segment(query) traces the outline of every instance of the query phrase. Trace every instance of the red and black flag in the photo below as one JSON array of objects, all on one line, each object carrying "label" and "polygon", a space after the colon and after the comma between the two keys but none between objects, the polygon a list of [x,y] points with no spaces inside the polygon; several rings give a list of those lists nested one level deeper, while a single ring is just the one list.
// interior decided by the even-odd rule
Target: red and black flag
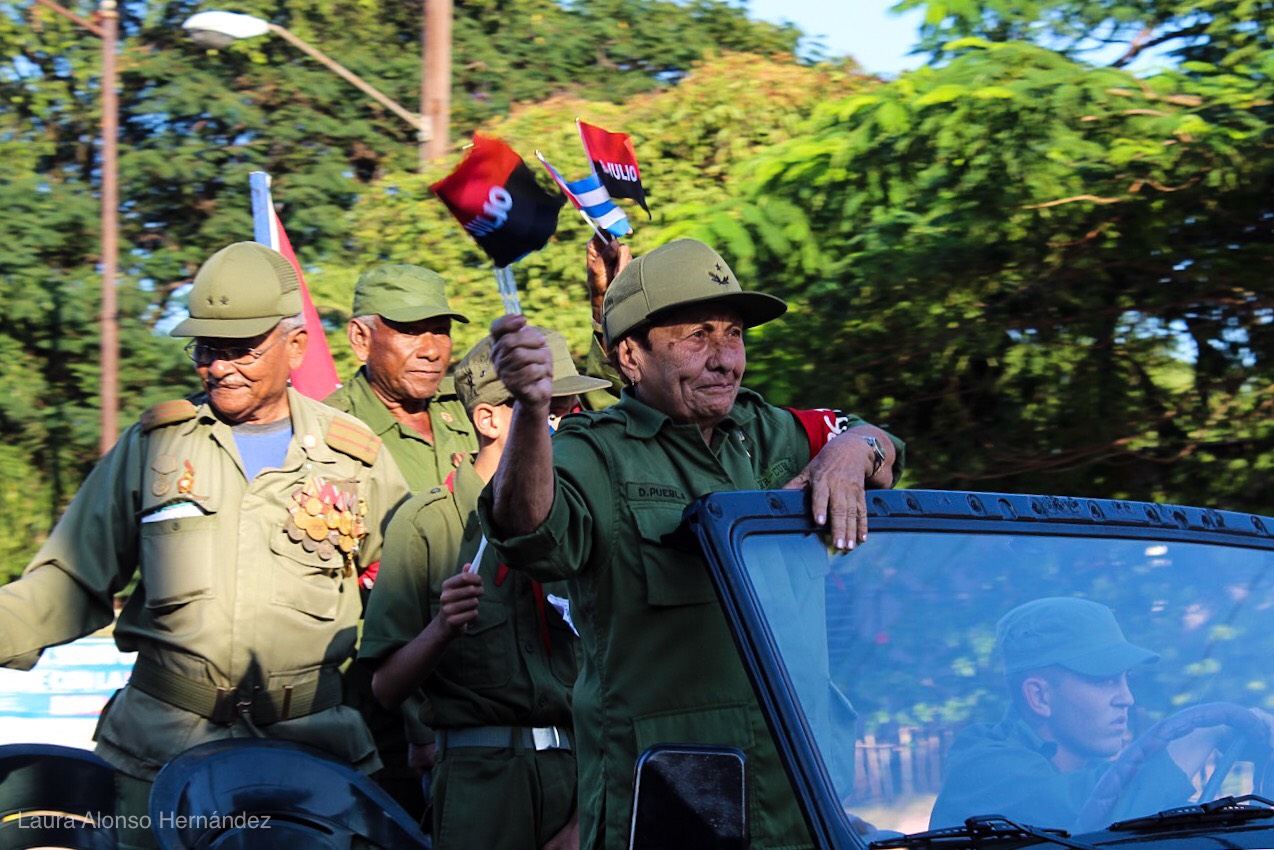
[{"label": "red and black flag", "polygon": [[581,139],[587,155],[591,162],[593,169],[612,198],[626,198],[635,200],[650,217],[633,145],[630,136],[620,133],[613,133],[577,120]]},{"label": "red and black flag", "polygon": [[530,252],[543,248],[556,229],[558,214],[565,200],[561,195],[551,195],[542,189],[523,160],[505,142],[475,134],[472,145],[454,171],[430,187],[498,268],[507,267]]}]

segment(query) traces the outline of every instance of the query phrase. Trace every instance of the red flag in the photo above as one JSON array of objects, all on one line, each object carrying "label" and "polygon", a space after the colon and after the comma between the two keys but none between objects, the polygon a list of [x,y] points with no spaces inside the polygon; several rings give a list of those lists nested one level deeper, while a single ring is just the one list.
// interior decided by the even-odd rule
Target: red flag
[{"label": "red flag", "polygon": [[531,252],[543,248],[556,229],[558,214],[564,202],[562,195],[553,196],[542,189],[523,160],[505,142],[475,134],[472,146],[452,173],[431,186],[431,190],[445,203],[453,215],[499,268],[506,267]]},{"label": "red flag", "polygon": [[627,198],[635,200],[650,217],[633,145],[630,136],[620,133],[612,133],[576,119],[585,151],[592,164],[593,169],[612,198]]},{"label": "red flag", "polygon": [[303,305],[303,314],[308,335],[308,346],[303,361],[291,374],[291,382],[294,388],[307,397],[321,401],[341,386],[321,321],[305,283],[302,271],[286,233],[277,215],[271,199],[269,175],[263,172],[251,172],[250,182],[254,227],[254,240],[281,253],[291,262],[297,273]]}]

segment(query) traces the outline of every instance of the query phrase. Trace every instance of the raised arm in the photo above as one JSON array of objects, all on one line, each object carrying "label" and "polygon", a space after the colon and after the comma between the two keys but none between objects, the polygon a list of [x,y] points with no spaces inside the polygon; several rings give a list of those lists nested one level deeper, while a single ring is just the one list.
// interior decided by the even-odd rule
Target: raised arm
[{"label": "raised arm", "polygon": [[547,424],[552,388],[551,352],[543,335],[529,326],[522,315],[506,315],[493,323],[491,330],[494,341],[492,357],[498,375],[515,399],[509,437],[492,483],[493,499],[491,536],[505,538],[529,533],[539,527],[548,516],[554,496],[554,474],[550,434]]}]

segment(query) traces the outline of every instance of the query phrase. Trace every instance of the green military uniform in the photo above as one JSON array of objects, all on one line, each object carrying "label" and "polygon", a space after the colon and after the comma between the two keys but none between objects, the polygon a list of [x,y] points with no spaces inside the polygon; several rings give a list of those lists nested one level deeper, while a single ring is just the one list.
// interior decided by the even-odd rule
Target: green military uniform
[{"label": "green military uniform", "polygon": [[368,772],[380,765],[369,732],[358,713],[341,705],[337,667],[353,653],[360,608],[355,570],[379,556],[387,516],[407,495],[407,486],[378,439],[359,422],[288,389],[292,436],[282,468],[262,470],[252,481],[246,480],[231,427],[215,415],[202,396],[160,404],[143,415],[94,469],[22,579],[0,590],[0,664],[29,670],[44,647],[73,640],[112,622],[112,599],[140,567],[141,579],[116,622],[115,637],[120,649],[140,653],[131,679],[104,710],[96,735],[98,754],[125,773],[146,781],[181,751],[210,740],[256,734],[312,744]]},{"label": "green military uniform", "polygon": [[[949,752],[942,788],[935,802],[930,823],[933,828],[961,825],[966,818],[981,814],[999,814],[1019,822],[1050,828],[1070,829],[1100,779],[1110,767],[1110,760],[1096,759],[1082,769],[1063,772],[1050,760],[1057,744],[1043,740],[1012,707],[998,724],[974,724],[961,731]],[[1108,820],[1139,816],[1186,804],[1196,790],[1165,749],[1148,758]]]},{"label": "green military uniform", "polygon": [[[578,740],[581,848],[589,850],[627,846],[634,766],[639,753],[656,743],[692,743],[737,746],[747,754],[750,774],[749,800],[754,850],[810,847],[807,831],[697,548],[678,534],[683,509],[698,496],[715,491],[780,487],[809,462],[810,441],[791,413],[766,403],[744,388],[729,416],[716,426],[710,448],[695,424],[678,425],[625,390],[618,404],[606,410],[568,417],[554,437],[555,498],[547,520],[534,532],[521,537],[490,541],[501,558],[540,579],[571,579],[571,610],[582,641],[583,668],[573,696]],[[487,489],[478,507],[484,525],[490,529],[491,490]]]},{"label": "green military uniform", "polygon": [[430,403],[430,416],[434,438],[432,445],[418,432],[397,420],[374,393],[364,367],[359,369],[351,380],[323,401],[327,404],[360,419],[385,443],[413,493],[421,493],[441,485],[463,458],[472,454],[477,448],[476,438],[463,406],[455,396],[449,380],[445,380],[437,395]]},{"label": "green military uniform", "polygon": [[[571,689],[577,674],[577,641],[559,613],[544,601],[544,591],[527,576],[501,567],[489,549],[479,566],[485,589],[475,622],[449,647],[423,688],[428,700],[427,722],[438,732],[438,761],[433,774],[434,837],[438,848],[539,848],[563,828],[575,811],[575,759],[570,749]],[[360,658],[383,659],[416,637],[440,611],[441,584],[475,555],[482,535],[474,508],[484,483],[467,461],[454,477],[454,496],[446,485],[416,496],[397,512],[390,526],[380,572],[368,605]],[[558,746],[536,751],[535,739]]]}]

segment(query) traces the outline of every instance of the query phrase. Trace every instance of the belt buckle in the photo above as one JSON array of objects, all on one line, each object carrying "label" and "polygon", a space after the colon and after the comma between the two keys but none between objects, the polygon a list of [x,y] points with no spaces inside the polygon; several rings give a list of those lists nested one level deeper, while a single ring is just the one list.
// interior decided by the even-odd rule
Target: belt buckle
[{"label": "belt buckle", "polygon": [[532,742],[535,750],[538,751],[561,748],[561,737],[556,726],[549,727],[532,727],[531,732]]}]

